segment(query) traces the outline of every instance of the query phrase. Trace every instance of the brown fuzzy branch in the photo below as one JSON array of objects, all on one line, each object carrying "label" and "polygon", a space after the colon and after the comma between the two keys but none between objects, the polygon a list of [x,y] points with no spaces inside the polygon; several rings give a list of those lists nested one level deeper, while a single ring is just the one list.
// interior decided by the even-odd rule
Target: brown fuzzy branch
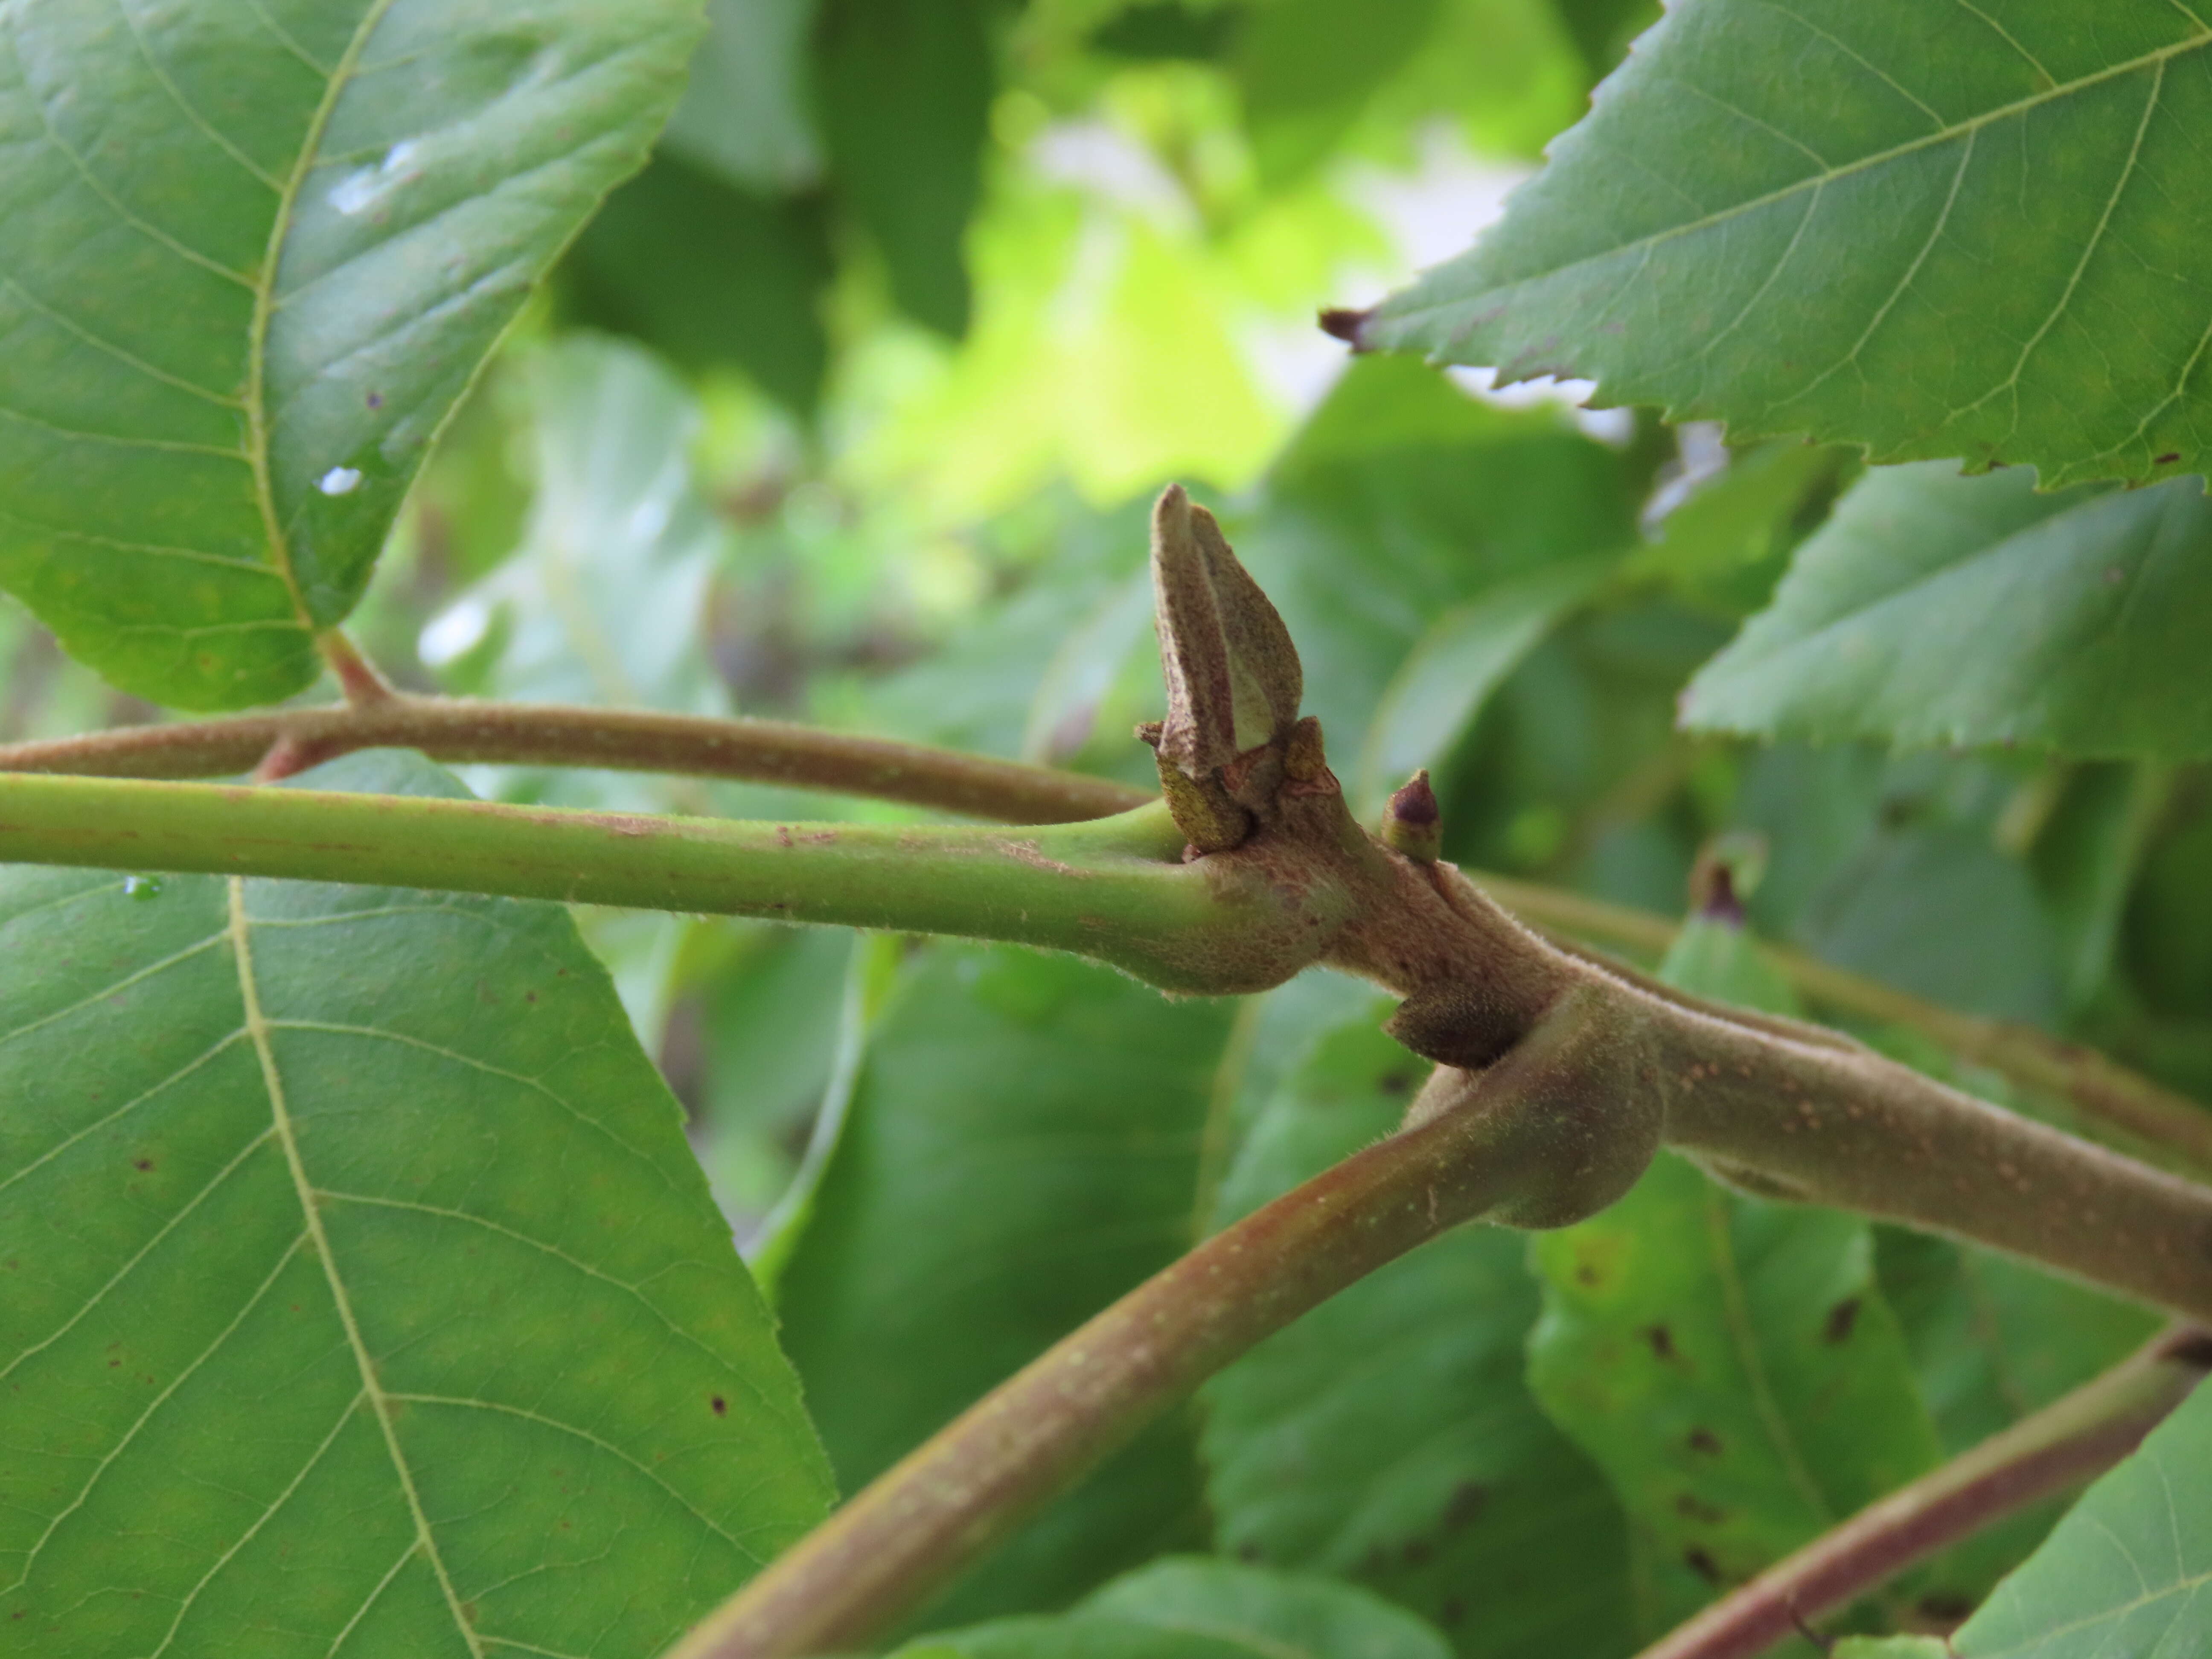
[{"label": "brown fuzzy branch", "polygon": [[1899,1572],[2021,1509],[2094,1479],[2123,1458],[2191,1392],[2212,1363],[2212,1334],[2185,1328],[2163,1335],[2120,1365],[1865,1509],[1713,1604],[1640,1654],[1638,1659],[1753,1659],[1822,1614],[1850,1603]]},{"label": "brown fuzzy branch", "polygon": [[281,743],[295,759],[295,770],[358,749],[386,746],[414,748],[441,762],[594,767],[733,779],[859,794],[1010,823],[1058,823],[1111,816],[1151,799],[1146,793],[1107,780],[901,742],[837,733],[782,721],[721,719],[545,704],[507,704],[390,695],[350,703],[218,720],[121,728],[76,737],[0,745],[0,770],[179,780],[248,773]]},{"label": "brown fuzzy branch", "polygon": [[669,1659],[766,1659],[855,1648],[910,1609],[1222,1366],[1330,1295],[1453,1225],[1495,1211],[1557,1160],[1559,1122],[1525,1103],[1543,1095],[1545,1044],[1532,1041],[1494,1079],[1499,1109],[1461,1112],[1371,1146],[1215,1236],[1052,1347],[885,1474],[751,1582],[670,1652]]},{"label": "brown fuzzy branch", "polygon": [[[1103,779],[909,744],[825,732],[796,724],[548,705],[503,704],[392,695],[355,704],[128,728],[0,746],[0,770],[167,779],[214,777],[249,773],[276,752],[283,775],[366,746],[411,746],[441,762],[595,767],[734,779],[864,795],[1008,823],[1045,823],[1110,816],[1152,799],[1146,792]],[[1947,1010],[1793,950],[1762,946],[1765,956],[1816,1006],[1918,1030],[1951,1051],[2212,1171],[2212,1111],[2087,1048],[2028,1028]],[[1676,924],[1665,917],[1492,872],[1474,872],[1481,889],[1549,934],[1584,938],[1656,955],[1672,941]]]},{"label": "brown fuzzy branch", "polygon": [[[1808,1001],[1826,1010],[1917,1030],[1969,1063],[1984,1066],[2023,1087],[2068,1101],[2084,1114],[2179,1156],[2201,1170],[2212,1171],[2212,1110],[2127,1068],[2093,1048],[2060,1040],[2033,1027],[1959,1012],[1786,947],[1762,945],[1759,951]],[[1480,886],[1510,909],[1550,935],[1591,939],[1652,955],[1662,954],[1675,936],[1676,923],[1655,914],[1488,872],[1470,872]]]}]

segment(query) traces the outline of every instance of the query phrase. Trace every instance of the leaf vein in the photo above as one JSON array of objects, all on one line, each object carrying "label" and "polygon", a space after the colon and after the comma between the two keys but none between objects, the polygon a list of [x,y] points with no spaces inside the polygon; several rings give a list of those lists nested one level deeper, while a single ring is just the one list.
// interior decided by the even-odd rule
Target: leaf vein
[{"label": "leaf vein", "polygon": [[[357,1392],[348,1402],[328,1432],[287,1484],[233,1543],[220,1554],[183,1598],[161,1643],[146,1658],[157,1659],[171,1647],[183,1622],[199,1595],[260,1531],[301,1486],[350,1420],[364,1396]],[[285,1254],[287,1261],[307,1237],[304,1231]],[[411,1540],[408,1553],[411,1553],[415,1547]]]},{"label": "leaf vein", "polygon": [[514,1082],[553,1102],[581,1124],[600,1134],[634,1158],[654,1169],[665,1184],[673,1186],[666,1172],[647,1152],[625,1140],[602,1122],[579,1108],[541,1080],[501,1068],[448,1048],[407,1034],[376,1027],[333,1022],[276,1018],[267,1022],[268,1029],[308,1031],[387,1041],[426,1052],[472,1070]]},{"label": "leaf vein", "polygon": [[299,1146],[255,980],[242,877],[228,879],[230,931],[244,1019],[259,1059],[274,1127],[342,1326],[384,1439],[387,1454],[451,1616],[473,1659],[484,1659],[473,1627],[464,1612],[425,1513],[391,1412],[392,1397],[384,1392],[325,1231]]},{"label": "leaf vein", "polygon": [[281,189],[260,267],[252,285],[253,303],[247,338],[247,372],[245,403],[248,425],[247,458],[252,477],[255,497],[271,556],[285,583],[300,623],[312,629],[315,626],[293,567],[290,545],[276,511],[270,469],[270,425],[266,405],[267,346],[277,275],[296,204],[340,95],[368,40],[389,9],[392,0],[371,0],[326,81],[323,94],[311,117],[290,173]]},{"label": "leaf vein", "polygon": [[756,1565],[764,1565],[763,1558],[713,1518],[700,1510],[655,1471],[627,1451],[580,1427],[524,1407],[491,1401],[410,1392],[388,1395],[394,1401],[480,1411],[517,1417],[585,1442],[630,1468],[659,1489],[707,1528]]},{"label": "leaf vein", "polygon": [[86,1502],[100,1479],[161,1407],[235,1332],[279,1278],[305,1240],[305,1233],[296,1236],[228,1323],[153,1398],[114,1445],[99,1459],[76,1498],[57,1512],[26,1555],[22,1569],[13,1589],[27,1583],[37,1558],[58,1529]]},{"label": "leaf vein", "polygon": [[2163,82],[2165,63],[2162,59],[2154,67],[2152,82],[2130,147],[2092,232],[2052,309],[2024,345],[2009,374],[1980,398],[1952,416],[1982,407],[2002,392],[2015,390],[2030,358],[2066,311],[2094,253],[2101,245],[2115,210],[2136,169],[2152,116],[2157,106]]},{"label": "leaf vein", "polygon": [[[1507,293],[1634,250],[1648,254],[1656,246],[1708,230],[1782,201],[1802,191],[1872,169],[2031,112],[2047,103],[2212,46],[2212,26],[2205,31],[2069,82],[2027,96],[1839,166],[1826,175],[1810,176],[1677,224],[1596,251],[1503,285],[1497,292]],[[1465,303],[1464,295],[1452,295],[1389,313],[1393,323],[1452,309]]]},{"label": "leaf vein", "polygon": [[108,339],[74,319],[65,312],[42,301],[14,278],[0,272],[0,283],[26,307],[64,330],[83,343],[153,380],[225,409],[241,410],[241,400],[154,366],[118,343]]},{"label": "leaf vein", "polygon": [[19,1352],[0,1372],[0,1381],[4,1381],[16,1368],[66,1335],[148,1256],[166,1237],[270,1138],[265,1131],[251,1140],[137,1250],[74,1314],[47,1337]]},{"label": "leaf vein", "polygon": [[116,13],[121,18],[143,64],[189,125],[257,181],[273,191],[279,188],[277,181],[210,122],[204,114],[185,99],[180,88],[146,41],[137,19],[127,0],[114,0]]},{"label": "leaf vein", "polygon": [[[617,1278],[585,1262],[552,1243],[473,1212],[411,1200],[319,1188],[316,1195],[325,1200],[412,1212],[469,1224],[519,1242],[548,1255],[577,1272],[626,1294],[654,1316],[672,1334],[727,1370],[731,1362],[673,1321],[646,1296],[642,1286]],[[773,1408],[773,1402],[748,1379],[740,1378],[764,1407]],[[706,1264],[671,1262],[664,1271],[681,1266]]]}]

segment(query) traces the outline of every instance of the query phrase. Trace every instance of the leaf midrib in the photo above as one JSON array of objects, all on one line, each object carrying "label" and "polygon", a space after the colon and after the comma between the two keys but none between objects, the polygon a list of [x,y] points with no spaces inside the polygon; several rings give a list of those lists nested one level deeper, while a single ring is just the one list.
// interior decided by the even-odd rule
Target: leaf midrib
[{"label": "leaf midrib", "polygon": [[[325,1228],[316,1191],[306,1171],[281,1075],[270,1041],[271,1026],[261,1007],[253,967],[243,877],[230,877],[227,883],[229,936],[238,978],[243,1019],[260,1066],[277,1139],[336,1310],[416,1531],[417,1543],[435,1577],[453,1622],[473,1659],[485,1659],[484,1650],[464,1610],[434,1538],[398,1435],[391,1397],[383,1387],[364,1340]],[[391,0],[379,0],[379,10]]]},{"label": "leaf midrib", "polygon": [[395,0],[371,0],[336,64],[327,73],[323,95],[311,118],[290,171],[282,183],[264,254],[252,285],[253,305],[247,343],[247,383],[243,400],[247,422],[247,458],[269,554],[283,582],[298,623],[312,635],[319,631],[301,589],[286,533],[278,518],[270,471],[270,431],[266,404],[265,375],[268,333],[276,307],[276,285],[284,244],[290,232],[295,206],[319,154],[327,125],[368,41]]},{"label": "leaf midrib", "polygon": [[1776,1397],[1738,1268],[1727,1200],[1715,1182],[1703,1182],[1702,1200],[1705,1224],[1715,1274],[1721,1288],[1728,1328],[1749,1389],[1754,1412],[1790,1484],[1826,1528],[1836,1520],[1833,1510],[1806,1460]]},{"label": "leaf midrib", "polygon": [[[1796,180],[1777,189],[1703,216],[1480,290],[1498,295],[1532,286],[1635,250],[1647,252],[1666,242],[1725,224],[1738,217],[1914,153],[1935,148],[2043,105],[2153,66],[2160,67],[2182,55],[2212,46],[2212,28],[2201,32],[2148,53],[2030,95],[1844,164]],[[1451,310],[1467,303],[1469,295],[1464,292],[1388,313],[1387,321],[1401,322]]]}]

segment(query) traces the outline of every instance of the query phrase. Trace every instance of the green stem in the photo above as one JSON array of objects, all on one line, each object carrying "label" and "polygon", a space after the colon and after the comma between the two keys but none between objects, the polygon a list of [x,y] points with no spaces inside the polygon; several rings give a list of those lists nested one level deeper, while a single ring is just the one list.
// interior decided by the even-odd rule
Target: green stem
[{"label": "green stem", "polygon": [[1011,823],[1061,823],[1118,814],[1146,803],[1153,794],[1107,780],[891,740],[830,732],[797,724],[542,704],[501,704],[388,694],[349,703],[210,720],[129,727],[68,738],[0,745],[0,770],[182,780],[245,774],[281,744],[303,765],[366,747],[410,747],[441,762],[598,767],[733,779],[854,793]]},{"label": "green stem", "polygon": [[2124,1457],[2197,1386],[2206,1370],[2212,1338],[2199,1330],[2164,1334],[2120,1365],[1867,1508],[1709,1607],[1640,1654],[1638,1659],[1753,1659],[1825,1613],[1848,1604],[1905,1569],[2021,1509],[2096,1477]]},{"label": "green stem", "polygon": [[1312,957],[1311,934],[1342,908],[1344,896],[1316,889],[1293,897],[1236,866],[1184,865],[1182,836],[1158,804],[1115,818],[1030,829],[745,823],[260,787],[18,774],[0,776],[0,860],[155,872],[237,873],[477,892],[975,937],[1072,951],[1110,963],[1163,988],[1216,994],[1272,987]]}]

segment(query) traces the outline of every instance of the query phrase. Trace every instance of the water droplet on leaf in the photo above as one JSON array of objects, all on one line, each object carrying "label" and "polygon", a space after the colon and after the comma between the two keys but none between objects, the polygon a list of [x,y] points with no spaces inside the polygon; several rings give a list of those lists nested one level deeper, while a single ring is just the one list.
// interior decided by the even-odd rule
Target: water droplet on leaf
[{"label": "water droplet on leaf", "polygon": [[164,884],[160,878],[148,875],[131,875],[125,878],[122,889],[125,896],[138,902],[146,902],[159,897]]}]

